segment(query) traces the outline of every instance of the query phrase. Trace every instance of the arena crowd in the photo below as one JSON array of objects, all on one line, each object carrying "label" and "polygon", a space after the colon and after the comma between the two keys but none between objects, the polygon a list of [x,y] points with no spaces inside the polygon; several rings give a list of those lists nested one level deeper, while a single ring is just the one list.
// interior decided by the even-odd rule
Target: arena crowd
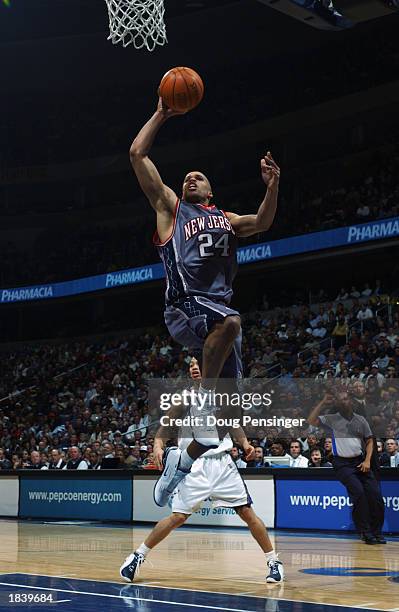
[{"label": "arena crowd", "polygon": [[[159,417],[148,403],[148,384],[155,378],[186,380],[191,356],[187,347],[180,347],[162,333],[137,332],[110,340],[82,340],[61,344],[37,344],[2,355],[0,366],[0,469],[97,469],[101,468],[153,469],[153,443]],[[379,437],[379,461],[381,466],[399,466],[399,395],[396,382],[399,372],[399,309],[388,303],[388,290],[378,281],[359,288],[343,288],[329,301],[323,301],[323,291],[318,292],[320,303],[315,307],[299,306],[269,310],[266,297],[261,310],[243,315],[243,356],[246,375],[254,389],[271,383],[278,387],[281,414],[291,417],[306,415],[328,386],[349,392],[356,409],[364,414]],[[329,467],[332,440],[312,427],[283,429],[278,427],[248,429],[247,434],[256,450],[256,459],[247,466],[239,448],[233,448],[232,455],[239,467],[259,467],[278,464],[278,457],[284,457],[283,464],[295,467]]]}]

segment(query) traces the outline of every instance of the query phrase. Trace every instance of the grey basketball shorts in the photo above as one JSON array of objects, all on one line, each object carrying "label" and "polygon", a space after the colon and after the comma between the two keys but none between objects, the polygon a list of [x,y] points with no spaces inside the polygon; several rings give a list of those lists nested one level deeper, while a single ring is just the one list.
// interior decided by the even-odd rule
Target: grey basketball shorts
[{"label": "grey basketball shorts", "polygon": [[[167,306],[164,315],[166,325],[172,337],[180,344],[187,347],[195,354],[202,350],[206,338],[212,329],[215,323],[222,321],[228,316],[240,316],[239,312],[220,302],[216,302],[201,296],[188,296],[172,305]],[[233,348],[223,367],[220,378],[242,378],[241,344],[242,338],[241,332],[235,340]]]}]

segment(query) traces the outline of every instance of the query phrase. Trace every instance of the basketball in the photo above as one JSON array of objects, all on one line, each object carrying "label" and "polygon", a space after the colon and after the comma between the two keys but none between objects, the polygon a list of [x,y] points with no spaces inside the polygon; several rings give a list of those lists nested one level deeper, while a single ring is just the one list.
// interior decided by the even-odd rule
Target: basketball
[{"label": "basketball", "polygon": [[204,91],[204,87],[203,82],[199,74],[192,69],[187,67],[176,67],[169,70],[162,78],[159,88],[159,94],[166,105],[173,110],[180,112],[188,111],[194,108],[201,102]]}]

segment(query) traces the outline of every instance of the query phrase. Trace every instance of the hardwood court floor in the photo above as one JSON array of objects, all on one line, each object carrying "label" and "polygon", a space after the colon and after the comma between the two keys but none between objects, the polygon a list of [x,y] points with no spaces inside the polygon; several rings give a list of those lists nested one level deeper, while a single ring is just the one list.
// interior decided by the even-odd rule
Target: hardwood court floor
[{"label": "hardwood court floor", "polygon": [[[266,585],[265,580],[265,562],[262,553],[248,531],[241,529],[226,529],[185,528],[176,531],[150,554],[153,567],[147,562],[141,569],[138,584],[156,587],[167,587],[295,601],[336,604],[357,608],[361,607],[399,612],[399,582],[390,579],[399,577],[399,540],[391,539],[386,545],[368,546],[353,538],[325,536],[318,534],[271,532],[273,541],[285,565],[286,579],[283,585]],[[143,541],[150,527],[135,526],[129,527],[95,526],[82,523],[71,524],[22,522],[2,520],[0,524],[0,574],[35,574],[120,583],[119,567],[124,558]]]}]

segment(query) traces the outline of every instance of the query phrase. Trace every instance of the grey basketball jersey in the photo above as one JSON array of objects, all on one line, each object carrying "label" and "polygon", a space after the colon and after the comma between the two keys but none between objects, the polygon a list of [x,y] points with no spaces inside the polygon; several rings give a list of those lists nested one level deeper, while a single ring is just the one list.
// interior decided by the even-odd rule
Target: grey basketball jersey
[{"label": "grey basketball jersey", "polygon": [[176,205],[174,224],[172,234],[164,243],[160,242],[156,233],[154,240],[165,268],[167,288],[165,296],[168,306],[189,295],[203,296],[213,300],[229,303],[233,294],[232,283],[236,273],[237,265],[237,239],[231,224],[224,213],[213,205],[192,204],[179,200]]}]

